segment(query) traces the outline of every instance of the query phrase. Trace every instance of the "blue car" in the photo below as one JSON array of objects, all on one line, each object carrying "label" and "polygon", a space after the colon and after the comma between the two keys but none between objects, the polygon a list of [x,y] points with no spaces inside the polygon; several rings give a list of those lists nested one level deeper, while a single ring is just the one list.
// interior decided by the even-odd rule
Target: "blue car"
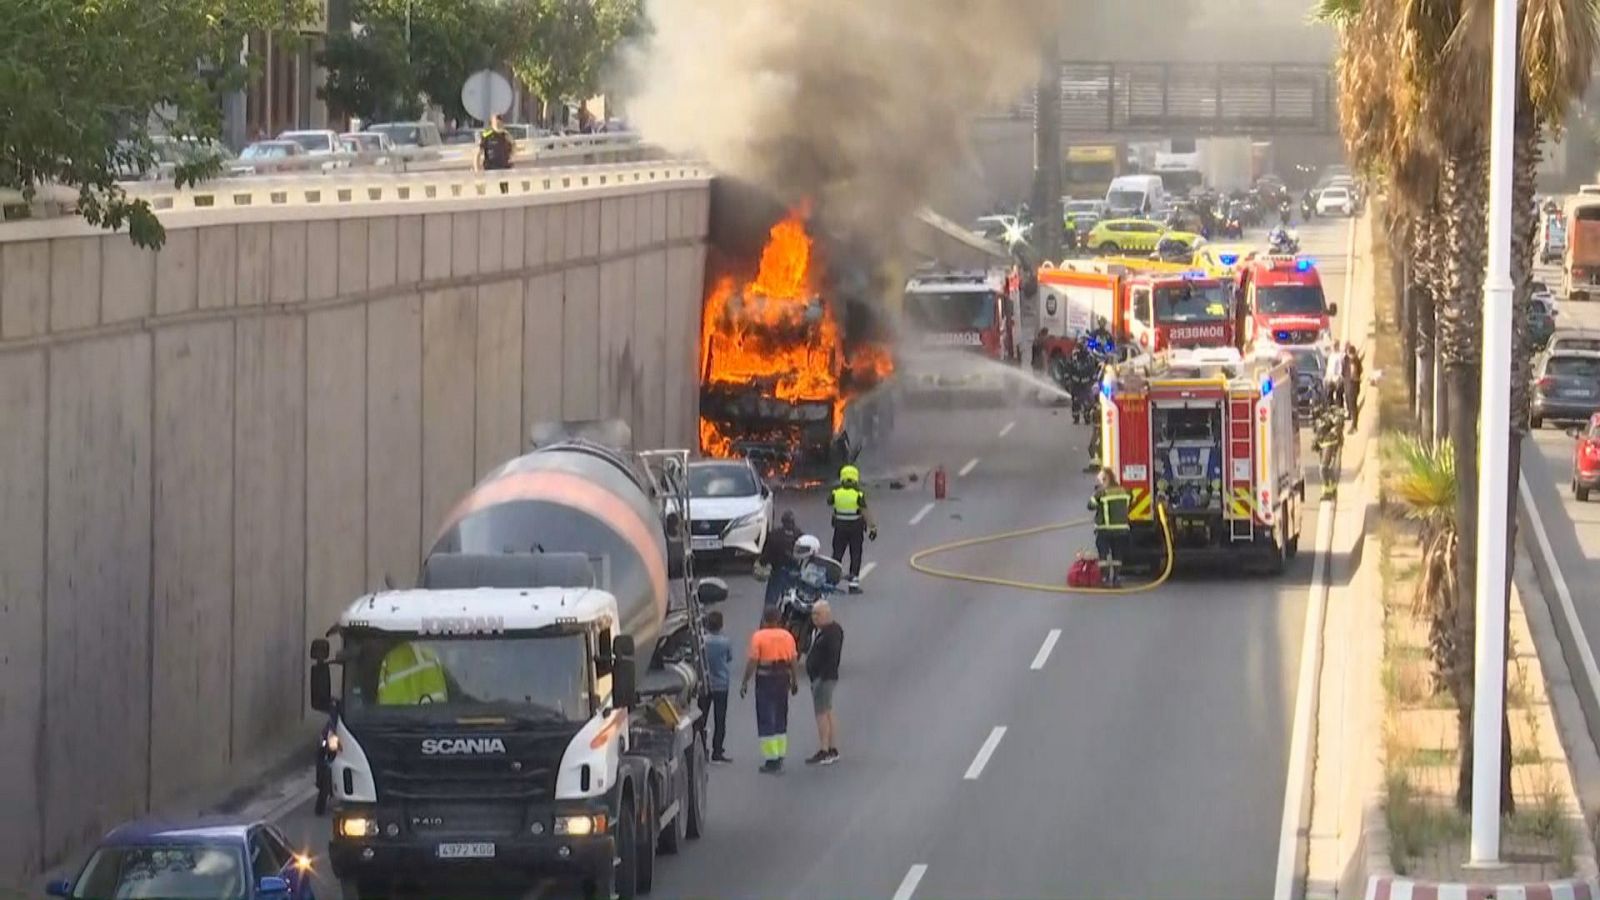
[{"label": "blue car", "polygon": [[237,818],[206,817],[187,821],[141,821],[118,826],[104,837],[75,880],[60,880],[47,885],[47,895],[85,900],[294,900],[314,900],[309,858],[294,851],[279,829],[269,824]]}]

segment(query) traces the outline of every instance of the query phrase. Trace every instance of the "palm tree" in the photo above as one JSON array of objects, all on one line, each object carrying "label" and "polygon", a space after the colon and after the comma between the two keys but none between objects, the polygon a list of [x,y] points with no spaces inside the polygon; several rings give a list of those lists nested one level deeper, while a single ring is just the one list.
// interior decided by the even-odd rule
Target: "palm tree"
[{"label": "palm tree", "polygon": [[1434,692],[1454,687],[1461,656],[1456,645],[1457,636],[1452,624],[1460,597],[1455,578],[1459,539],[1456,523],[1457,501],[1456,456],[1448,438],[1436,443],[1423,434],[1406,434],[1391,443],[1390,470],[1386,486],[1399,503],[1407,518],[1418,524],[1422,552],[1421,573],[1412,598],[1414,614],[1429,620],[1429,655],[1434,667]]}]

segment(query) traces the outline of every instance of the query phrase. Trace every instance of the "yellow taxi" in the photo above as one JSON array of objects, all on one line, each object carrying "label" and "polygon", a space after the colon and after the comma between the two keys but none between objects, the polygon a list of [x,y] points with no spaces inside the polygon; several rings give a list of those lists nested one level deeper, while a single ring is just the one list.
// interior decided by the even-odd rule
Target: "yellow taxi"
[{"label": "yellow taxi", "polygon": [[1138,253],[1149,253],[1155,251],[1162,240],[1177,240],[1193,246],[1201,240],[1200,236],[1194,233],[1167,230],[1162,223],[1143,219],[1106,219],[1096,223],[1086,236],[1084,246],[1091,251],[1108,254],[1115,254],[1127,251]]}]

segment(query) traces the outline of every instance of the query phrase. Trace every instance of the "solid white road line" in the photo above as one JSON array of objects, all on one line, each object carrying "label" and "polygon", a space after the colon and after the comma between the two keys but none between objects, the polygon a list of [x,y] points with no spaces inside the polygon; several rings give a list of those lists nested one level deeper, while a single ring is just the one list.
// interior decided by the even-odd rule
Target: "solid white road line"
[{"label": "solid white road line", "polygon": [[996,726],[982,745],[973,761],[964,774],[964,780],[977,780],[997,748],[1008,729],[1004,726]]},{"label": "solid white road line", "polygon": [[917,864],[911,866],[893,896],[892,900],[910,900],[927,870],[928,866],[924,864]]},{"label": "solid white road line", "polygon": [[1051,629],[1048,633],[1030,666],[1031,670],[1037,671],[1043,668],[1061,635],[1061,629]]},{"label": "solid white road line", "polygon": [[998,432],[998,437],[1003,438],[1012,431],[1016,424],[1016,420],[1011,420]]},{"label": "solid white road line", "polygon": [[911,526],[915,526],[931,512],[935,508],[935,503],[930,501],[923,506],[910,520],[909,523]]},{"label": "solid white road line", "polygon": [[1334,503],[1325,499],[1319,506],[1316,543],[1309,599],[1304,628],[1283,809],[1274,886],[1274,900],[1290,900],[1295,896],[1300,844],[1299,837],[1307,790],[1307,771],[1315,735],[1316,703],[1319,687],[1322,653],[1322,634],[1329,590],[1326,561],[1331,551],[1334,523]]},{"label": "solid white road line", "polygon": [[977,466],[980,461],[978,457],[974,457],[967,462],[963,466],[958,472],[958,477],[966,477]]},{"label": "solid white road line", "polygon": [[863,565],[858,577],[858,580],[865,580],[868,575],[875,569],[877,562],[875,561],[869,561]]},{"label": "solid white road line", "polygon": [[1600,668],[1597,664],[1593,651],[1576,612],[1573,596],[1558,563],[1541,516],[1525,477],[1519,475],[1519,492],[1523,509],[1527,510],[1539,551],[1551,576],[1563,616],[1572,634],[1581,663],[1591,691],[1596,697],[1600,697]]}]

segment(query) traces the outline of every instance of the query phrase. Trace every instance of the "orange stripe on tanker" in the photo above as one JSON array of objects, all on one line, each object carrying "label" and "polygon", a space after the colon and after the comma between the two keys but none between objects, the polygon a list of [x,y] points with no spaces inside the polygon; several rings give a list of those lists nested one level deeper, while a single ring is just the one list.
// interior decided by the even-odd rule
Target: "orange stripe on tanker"
[{"label": "orange stripe on tanker", "polygon": [[520,501],[540,501],[556,503],[587,513],[603,523],[626,540],[646,566],[659,614],[665,616],[668,591],[666,566],[659,543],[627,503],[597,483],[566,472],[554,470],[535,470],[510,473],[474,488],[451,512],[434,538],[435,545],[447,533],[470,515],[497,505]]}]

